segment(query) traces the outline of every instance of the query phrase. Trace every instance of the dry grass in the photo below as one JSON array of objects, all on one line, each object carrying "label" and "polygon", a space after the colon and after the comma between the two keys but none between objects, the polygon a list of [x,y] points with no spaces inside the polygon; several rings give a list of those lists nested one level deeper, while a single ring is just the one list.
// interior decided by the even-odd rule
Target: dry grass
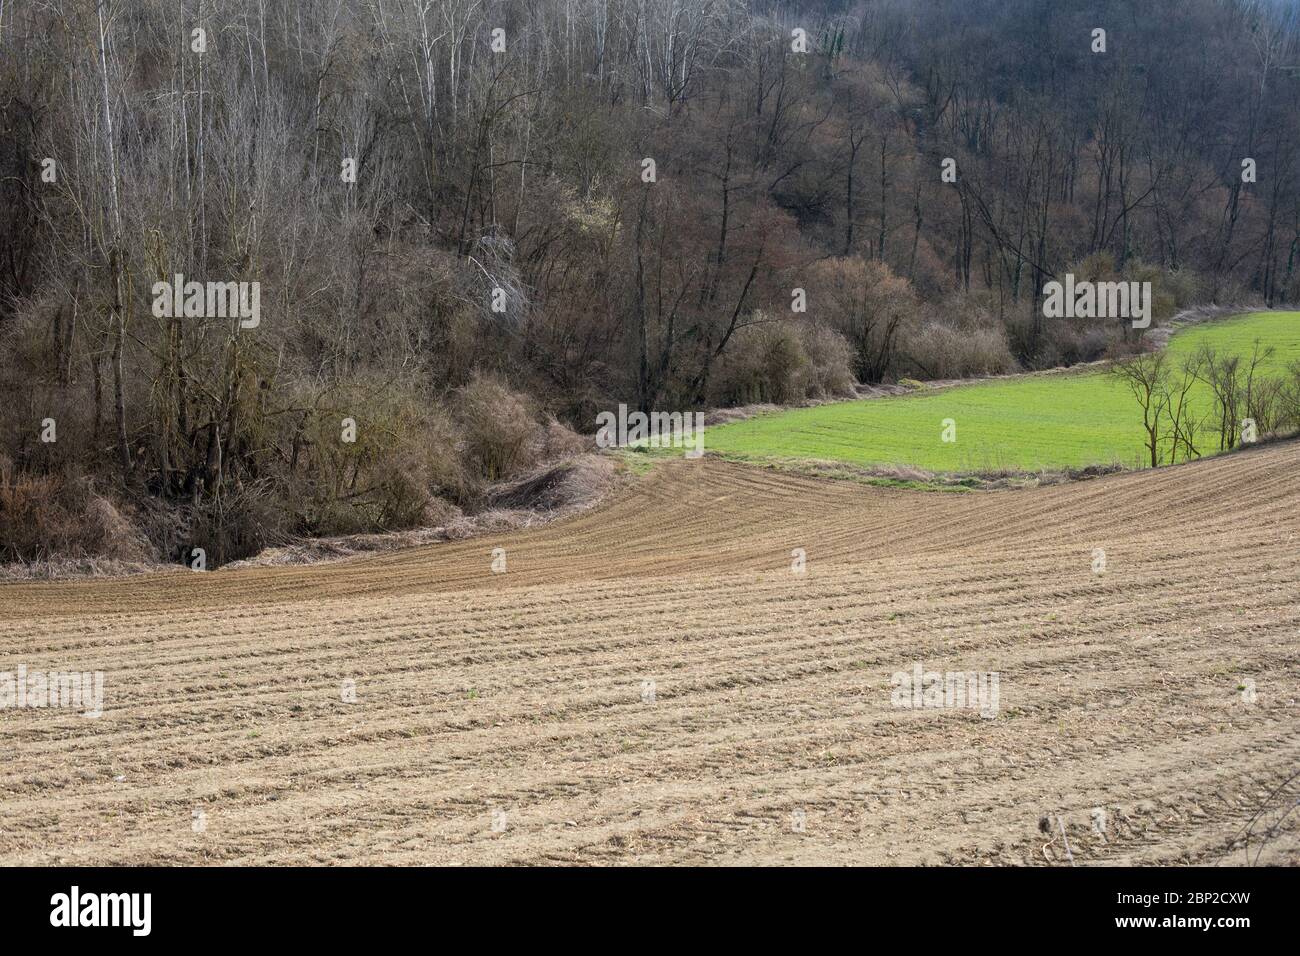
[{"label": "dry grass", "polygon": [[90,481],[83,477],[24,473],[15,469],[8,460],[0,455],[0,562],[55,562],[91,558],[112,562],[145,563],[153,557],[152,550],[142,536],[109,500],[96,493]]},{"label": "dry grass", "polygon": [[396,532],[308,539],[265,550],[253,557],[226,565],[224,569],[308,564],[338,560],[364,554],[374,554],[525,529],[582,511],[596,504],[615,482],[616,464],[611,458],[594,455],[584,455],[576,459],[540,468],[524,478],[496,486],[487,493],[488,508],[474,515],[465,515],[458,509],[450,509],[444,522],[435,527]]}]

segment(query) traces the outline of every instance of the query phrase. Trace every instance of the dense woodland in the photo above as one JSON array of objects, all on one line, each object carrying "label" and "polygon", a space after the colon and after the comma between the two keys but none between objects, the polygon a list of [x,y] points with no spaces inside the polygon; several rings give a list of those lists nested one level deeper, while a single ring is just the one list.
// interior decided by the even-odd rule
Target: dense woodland
[{"label": "dense woodland", "polygon": [[[731,0],[0,0],[0,560],[73,552],[176,559],[198,540],[221,562],[290,536],[418,526],[482,504],[484,489],[568,448],[604,408],[688,409],[848,395],[856,384],[1001,373],[1125,355],[1142,347],[1127,323],[1043,319],[1043,283],[1063,275],[1152,281],[1158,320],[1194,303],[1278,304],[1300,299],[1300,50],[1295,4],[1262,0],[871,0],[801,4]],[[262,317],[256,329],[225,319],[155,316],[151,287],[178,274],[201,281],[258,282]]]}]

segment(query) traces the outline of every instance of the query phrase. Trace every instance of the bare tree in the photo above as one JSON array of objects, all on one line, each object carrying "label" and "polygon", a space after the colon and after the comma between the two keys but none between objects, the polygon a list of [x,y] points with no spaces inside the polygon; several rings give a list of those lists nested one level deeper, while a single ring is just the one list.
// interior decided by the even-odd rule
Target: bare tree
[{"label": "bare tree", "polygon": [[1140,354],[1127,361],[1116,363],[1111,367],[1111,373],[1128,387],[1141,408],[1144,443],[1150,467],[1157,467],[1161,462],[1161,444],[1166,438],[1164,421],[1170,412],[1171,391],[1170,386],[1170,372],[1165,351]]}]

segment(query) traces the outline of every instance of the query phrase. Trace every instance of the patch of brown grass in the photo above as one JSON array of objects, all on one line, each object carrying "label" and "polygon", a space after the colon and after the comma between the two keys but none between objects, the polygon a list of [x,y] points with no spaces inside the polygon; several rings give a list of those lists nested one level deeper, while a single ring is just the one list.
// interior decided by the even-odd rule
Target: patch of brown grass
[{"label": "patch of brown grass", "polygon": [[91,557],[113,561],[148,562],[155,558],[148,542],[108,499],[96,493],[90,480],[84,477],[29,473],[16,469],[8,459],[0,456],[0,562],[34,562]]}]

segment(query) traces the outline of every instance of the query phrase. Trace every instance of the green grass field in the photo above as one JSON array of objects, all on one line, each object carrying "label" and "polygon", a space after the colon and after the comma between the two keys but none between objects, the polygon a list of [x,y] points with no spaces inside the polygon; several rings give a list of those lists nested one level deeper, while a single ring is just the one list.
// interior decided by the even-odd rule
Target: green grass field
[{"label": "green grass field", "polygon": [[[1103,371],[1089,370],[1017,377],[890,398],[845,402],[766,415],[707,430],[706,450],[742,460],[787,459],[839,461],[862,466],[910,465],[934,471],[1036,470],[1095,464],[1142,465],[1141,407],[1125,386]],[[1167,347],[1177,359],[1208,342],[1215,349],[1249,355],[1256,339],[1276,349],[1267,366],[1274,371],[1300,360],[1300,312],[1257,313],[1189,328],[1174,335]],[[946,443],[940,439],[945,418],[956,423],[956,442]]]}]

